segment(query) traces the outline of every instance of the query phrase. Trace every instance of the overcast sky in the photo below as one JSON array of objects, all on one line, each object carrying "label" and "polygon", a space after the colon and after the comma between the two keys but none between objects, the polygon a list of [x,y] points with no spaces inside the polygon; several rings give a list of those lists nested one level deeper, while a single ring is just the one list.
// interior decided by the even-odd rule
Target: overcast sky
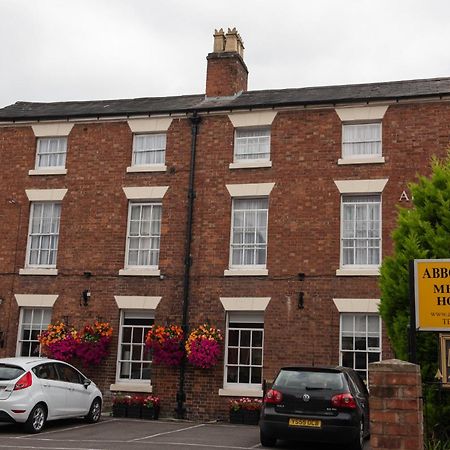
[{"label": "overcast sky", "polygon": [[205,89],[206,57],[212,50],[214,28],[236,27],[243,39],[245,47],[244,58],[249,70],[249,89],[253,90],[439,77],[450,76],[450,0],[166,0],[0,0],[0,107],[19,101],[57,101],[145,97],[204,93]]}]

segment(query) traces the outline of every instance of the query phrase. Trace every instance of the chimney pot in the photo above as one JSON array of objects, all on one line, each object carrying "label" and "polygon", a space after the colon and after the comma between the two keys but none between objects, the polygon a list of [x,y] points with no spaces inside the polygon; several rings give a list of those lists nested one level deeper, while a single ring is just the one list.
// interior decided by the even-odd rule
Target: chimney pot
[{"label": "chimney pot", "polygon": [[226,40],[224,32],[222,28],[219,30],[215,30],[214,37],[214,43],[213,52],[216,53],[222,53],[225,49],[225,42]]},{"label": "chimney pot", "polygon": [[238,35],[235,27],[231,31],[230,27],[225,37],[226,38],[225,47],[225,51],[228,52],[238,52]]}]

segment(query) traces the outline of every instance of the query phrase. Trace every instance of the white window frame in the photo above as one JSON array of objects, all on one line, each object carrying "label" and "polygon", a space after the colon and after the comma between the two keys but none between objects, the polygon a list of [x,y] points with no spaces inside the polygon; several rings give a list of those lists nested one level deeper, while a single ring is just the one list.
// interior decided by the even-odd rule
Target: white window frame
[{"label": "white window frame", "polygon": [[[127,230],[126,241],[125,268],[126,269],[158,269],[159,265],[161,241],[161,233],[162,211],[162,203],[154,201],[130,201],[128,208]],[[129,264],[130,241],[131,237],[130,235],[131,221],[131,213],[133,206],[148,206],[148,205],[152,206],[151,211],[150,222],[152,222],[153,214],[153,207],[159,206],[161,210],[161,214],[160,231],[158,236],[149,235],[148,238],[152,239],[156,237],[159,239],[158,256],[158,264],[154,265],[133,265]],[[138,238],[142,238],[142,236],[137,236]],[[142,221],[140,219],[139,223]],[[150,252],[152,251],[150,248]]]},{"label": "white window frame", "polygon": [[[342,123],[342,160],[352,160],[356,159],[369,160],[377,159],[382,157],[383,146],[382,145],[382,121],[374,121],[372,122],[350,122]],[[379,131],[379,140],[361,141],[344,141],[345,134],[345,130],[350,127],[354,127],[361,128],[367,126],[372,126],[374,125],[378,125]],[[369,153],[364,153],[350,154],[346,152],[346,145],[367,144],[371,143],[379,143],[377,152],[368,154]]]},{"label": "white window frame", "polygon": [[[148,350],[145,346],[145,328],[149,329],[154,322],[154,311],[148,310],[138,310],[122,309],[120,312],[120,318],[116,367],[116,382],[118,385],[125,384],[135,385],[144,384],[151,384],[151,378],[140,379],[122,378],[120,376],[121,363],[125,362],[130,364],[134,363],[145,364],[149,363],[152,368],[152,359],[146,360],[143,357]],[[129,315],[133,319],[148,319],[149,323],[148,326],[142,325],[129,325],[130,327],[143,328],[143,338],[141,354],[141,358],[138,362],[130,359],[126,360],[121,358],[123,339],[123,331],[125,326],[129,326],[124,324],[125,315]]]},{"label": "white window frame", "polygon": [[[269,212],[269,196],[265,196],[261,197],[232,197],[231,220],[230,234],[229,259],[229,268],[232,270],[253,270],[265,269],[267,268],[268,246],[268,234]],[[265,251],[265,264],[253,264],[249,265],[244,264],[240,265],[236,264],[233,264],[233,245],[239,245],[237,244],[233,244],[234,224],[235,202],[243,200],[241,201],[250,200],[267,200],[267,209],[247,210],[250,211],[266,211],[267,216],[266,220]],[[256,242],[254,251],[257,251]],[[255,226],[255,233],[257,229]]]},{"label": "white window frame", "polygon": [[[339,364],[343,366],[343,352],[353,352],[353,366],[352,368],[358,372],[365,372],[365,379],[368,380],[368,366],[369,362],[368,358],[370,353],[375,353],[379,354],[379,361],[382,361],[382,320],[378,313],[365,313],[345,312],[341,312],[340,315],[339,340]],[[357,316],[366,318],[366,329],[365,333],[366,345],[366,350],[356,350],[354,341],[356,336],[355,325],[355,317]],[[351,316],[353,319],[353,332],[352,336],[353,340],[353,349],[343,349],[342,343],[343,337],[343,316]],[[369,347],[368,344],[369,333],[368,328],[368,316],[373,316],[378,318],[379,325],[378,329],[379,347]],[[355,369],[355,357],[356,353],[366,353],[366,369]]]},{"label": "white window frame", "polygon": [[[271,126],[262,126],[260,127],[249,127],[235,128],[234,137],[234,146],[233,159],[234,163],[248,164],[255,163],[266,162],[270,161],[271,153]],[[245,149],[248,149],[250,140],[257,140],[258,153],[247,153],[249,152],[238,153],[239,144],[241,143]],[[241,136],[241,134],[251,133],[254,132],[258,132],[265,133],[260,136]],[[261,149],[265,140],[267,140],[267,151],[262,153]],[[263,153],[263,157],[255,156]],[[253,157],[246,158],[245,155],[250,155]]]},{"label": "white window frame", "polygon": [[[161,167],[165,166],[166,155],[167,141],[167,133],[163,132],[158,133],[134,133],[133,136],[132,161],[131,166],[133,168],[141,167],[145,168],[150,167]],[[163,137],[164,141],[164,147],[153,147],[146,149],[137,151],[137,140],[141,138],[150,138],[151,140],[156,139]],[[157,153],[162,151],[163,155],[162,161],[150,163],[146,163],[140,164],[136,162],[136,158],[137,154],[142,153]]]},{"label": "white window frame", "polygon": [[[36,156],[35,163],[35,170],[38,171],[65,169],[66,165],[68,137],[66,136],[50,136],[48,137],[38,137],[37,140]],[[50,156],[55,155],[63,155],[63,164],[55,165],[41,165],[41,157],[46,156]],[[54,152],[42,153],[42,148],[44,145],[48,148],[51,144],[52,140],[57,142],[57,151]]]},{"label": "white window frame", "polygon": [[[19,323],[17,336],[16,353],[16,357],[25,356],[41,356],[41,349],[39,345],[39,355],[22,355],[23,343],[27,342],[32,343],[38,343],[38,340],[30,339],[23,339],[24,323],[25,310],[31,311],[31,322],[26,325],[30,326],[30,330],[37,329],[39,330],[39,334],[47,330],[48,325],[51,323],[51,319],[52,307],[39,307],[33,306],[31,307],[20,307],[19,318]],[[34,320],[35,315],[38,311],[41,316],[39,323],[35,323]],[[50,312],[49,322],[44,322],[44,312]],[[37,324],[39,326],[36,328],[32,326]]]},{"label": "white window frame", "polygon": [[[48,269],[52,269],[56,268],[59,244],[60,229],[60,225],[62,205],[61,201],[32,201],[30,205],[30,213],[28,233],[27,247],[26,256],[26,261],[25,268]],[[32,231],[33,221],[34,218],[36,205],[43,205],[48,204],[53,205],[52,211],[54,211],[56,205],[59,205],[60,213],[59,217],[57,218],[58,224],[58,229],[56,233],[50,233],[44,235],[54,236],[57,236],[57,244],[55,250],[55,260],[54,264],[32,264],[30,260],[31,254]],[[44,236],[43,233],[37,233],[36,236]],[[52,221],[56,219],[52,216]],[[39,251],[43,250],[39,246]]]},{"label": "white window frame", "polygon": [[[381,193],[372,193],[370,194],[345,194],[341,195],[341,206],[340,243],[340,267],[345,270],[372,269],[378,270],[381,264],[382,258],[382,197]],[[379,199],[378,205],[379,205],[379,264],[344,264],[344,248],[343,244],[344,238],[344,199],[352,197],[354,198],[369,197],[378,197]],[[354,249],[358,248],[355,243]],[[356,224],[356,215],[355,217],[355,226]],[[355,236],[352,240],[356,240]],[[369,201],[364,204],[369,204]],[[376,201],[371,203],[377,203]]]},{"label": "white window frame", "polygon": [[[225,353],[224,358],[224,373],[223,384],[224,388],[223,391],[228,391],[243,392],[244,394],[249,391],[249,395],[253,392],[261,390],[262,385],[264,361],[264,348],[265,332],[264,325],[265,325],[263,313],[257,312],[247,312],[241,311],[239,312],[228,312],[226,320]],[[261,348],[261,365],[252,365],[255,367],[261,367],[261,383],[232,383],[227,381],[228,369],[228,356],[229,340],[230,322],[253,323],[261,323],[263,328],[242,328],[242,330],[258,331],[262,331],[262,347],[256,347],[257,349]],[[239,358],[239,351],[238,353],[238,361],[237,366],[240,367]],[[250,349],[253,348],[250,342]],[[252,367],[251,360],[250,362],[250,367]],[[251,357],[251,349],[250,351],[250,359]]]}]

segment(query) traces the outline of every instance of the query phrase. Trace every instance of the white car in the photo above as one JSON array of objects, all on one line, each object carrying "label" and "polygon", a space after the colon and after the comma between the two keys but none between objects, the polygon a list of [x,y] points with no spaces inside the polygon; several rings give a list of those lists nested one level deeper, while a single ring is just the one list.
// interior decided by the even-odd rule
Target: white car
[{"label": "white car", "polygon": [[34,357],[0,358],[0,422],[23,423],[26,430],[31,433],[37,433],[41,431],[47,420],[77,417],[84,417],[88,422],[93,423],[99,421],[101,415],[102,401],[102,393],[95,384],[74,367],[69,364],[56,360]]}]

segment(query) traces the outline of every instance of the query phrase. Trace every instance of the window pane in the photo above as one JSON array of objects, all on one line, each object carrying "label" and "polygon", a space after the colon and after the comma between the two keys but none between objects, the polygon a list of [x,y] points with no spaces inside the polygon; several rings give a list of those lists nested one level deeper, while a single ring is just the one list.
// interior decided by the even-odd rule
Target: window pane
[{"label": "window pane", "polygon": [[380,261],[381,237],[381,223],[380,219],[381,197],[378,195],[370,196],[342,196],[342,203],[341,247],[342,255],[342,264],[347,265],[379,265]]},{"label": "window pane", "polygon": [[129,211],[129,218],[127,242],[127,259],[126,266],[149,267],[157,267],[159,263],[160,230],[161,212],[161,205],[156,203],[131,203]]},{"label": "window pane", "polygon": [[233,202],[231,250],[231,264],[233,267],[238,266],[265,266],[267,257],[267,232],[268,210],[268,198],[262,198],[260,199],[235,199]]},{"label": "window pane", "polygon": [[30,212],[31,216],[29,235],[29,247],[28,266],[34,266],[56,267],[56,263],[59,233],[59,225],[61,205],[57,203],[47,202],[41,202],[39,203],[32,203]]},{"label": "window pane", "polygon": [[40,356],[40,345],[37,336],[46,330],[51,320],[51,308],[24,308],[21,313],[21,320],[19,324],[19,333],[18,352],[20,356]]},{"label": "window pane", "polygon": [[236,129],[235,136],[235,142],[234,157],[235,161],[250,160],[270,160],[270,128],[264,128],[262,129]]},{"label": "window pane", "polygon": [[263,353],[263,322],[258,322],[256,317],[252,322],[240,321],[237,318],[233,321],[228,323],[227,348],[227,356],[225,369],[226,373],[226,382],[230,384],[253,384],[260,385],[262,377]]},{"label": "window pane", "polygon": [[250,377],[249,379],[250,372],[250,368],[248,367],[244,367],[240,366],[239,369],[239,383],[245,383],[245,384],[250,382]]},{"label": "window pane", "polygon": [[135,165],[158,164],[164,164],[165,160],[166,140],[166,133],[162,134],[150,134],[134,135],[133,146],[133,159],[132,164]]},{"label": "window pane", "polygon": [[67,146],[67,137],[53,137],[49,138],[39,138],[37,142],[37,149],[36,168],[57,167],[64,167],[66,158]]},{"label": "window pane", "polygon": [[366,157],[381,156],[381,123],[371,123],[367,124],[344,124],[342,130],[342,151],[343,157]]},{"label": "window pane", "polygon": [[[374,314],[367,315],[363,314],[341,314],[341,328],[340,332],[341,348],[341,365],[353,368],[361,372],[361,376],[367,380],[367,361],[372,362],[380,360],[380,349],[381,337],[379,325],[380,319],[378,315]],[[354,324],[354,330],[350,325]]]},{"label": "window pane", "polygon": [[154,321],[153,316],[146,312],[136,312],[126,311],[122,313],[119,349],[119,373],[118,375],[120,379],[149,380],[151,372],[151,354],[145,350],[145,336]]},{"label": "window pane", "polygon": [[258,384],[262,383],[262,372],[261,368],[257,367],[252,367],[251,370],[251,383],[254,384]]}]

